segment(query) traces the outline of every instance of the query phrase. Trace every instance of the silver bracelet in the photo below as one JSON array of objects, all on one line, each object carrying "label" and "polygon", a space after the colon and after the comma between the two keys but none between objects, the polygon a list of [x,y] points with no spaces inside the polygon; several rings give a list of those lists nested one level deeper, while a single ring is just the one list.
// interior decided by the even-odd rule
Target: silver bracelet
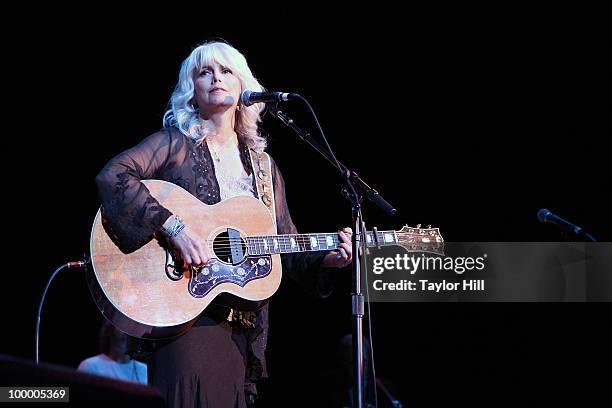
[{"label": "silver bracelet", "polygon": [[178,215],[174,215],[174,222],[173,224],[170,228],[166,229],[164,228],[165,232],[169,238],[173,238],[179,235],[180,233],[186,226]]}]

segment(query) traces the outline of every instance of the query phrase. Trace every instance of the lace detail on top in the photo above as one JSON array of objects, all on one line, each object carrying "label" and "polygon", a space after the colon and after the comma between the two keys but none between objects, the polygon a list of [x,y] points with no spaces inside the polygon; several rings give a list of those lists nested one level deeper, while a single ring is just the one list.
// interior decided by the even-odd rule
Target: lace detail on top
[{"label": "lace detail on top", "polygon": [[226,149],[220,152],[213,145],[207,144],[212,155],[215,159],[215,174],[219,188],[219,193],[221,201],[238,196],[255,196],[253,170],[248,174],[243,163],[240,150],[237,145],[235,149]]},{"label": "lace detail on top", "polygon": [[216,174],[220,192],[221,199],[222,201],[237,196],[247,196],[254,197],[253,180],[252,175],[243,174],[239,179],[228,177],[222,166],[218,166],[216,169]]}]

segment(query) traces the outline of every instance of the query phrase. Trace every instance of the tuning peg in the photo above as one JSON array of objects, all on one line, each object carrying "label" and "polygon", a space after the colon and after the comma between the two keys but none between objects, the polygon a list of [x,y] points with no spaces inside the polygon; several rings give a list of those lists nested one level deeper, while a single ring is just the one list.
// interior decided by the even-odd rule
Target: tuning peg
[{"label": "tuning peg", "polygon": [[417,224],[415,227],[415,228],[419,228],[420,229],[421,228],[421,224]]},{"label": "tuning peg", "polygon": [[427,227],[427,229],[431,229],[432,225],[431,227],[431,224],[428,224]]}]

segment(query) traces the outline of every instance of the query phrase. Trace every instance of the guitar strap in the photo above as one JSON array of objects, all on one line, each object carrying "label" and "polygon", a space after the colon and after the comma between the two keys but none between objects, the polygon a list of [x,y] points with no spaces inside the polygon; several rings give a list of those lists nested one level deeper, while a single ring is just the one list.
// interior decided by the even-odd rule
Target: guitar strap
[{"label": "guitar strap", "polygon": [[[261,200],[271,213],[274,224],[275,231],[277,234],[277,229],[274,199],[274,193],[272,179],[272,172],[270,156],[266,152],[259,153],[252,149],[249,149],[251,163],[251,167],[254,172],[255,183],[257,198]],[[232,308],[227,318],[228,321],[236,321],[246,327],[255,328],[256,322],[259,314],[255,312],[243,311],[237,310]]]},{"label": "guitar strap", "polygon": [[272,175],[271,160],[269,155],[265,152],[257,152],[253,149],[249,149],[251,161],[251,167],[255,173],[255,183],[258,197],[266,206],[271,213],[275,228],[277,230],[276,222],[275,203]]}]

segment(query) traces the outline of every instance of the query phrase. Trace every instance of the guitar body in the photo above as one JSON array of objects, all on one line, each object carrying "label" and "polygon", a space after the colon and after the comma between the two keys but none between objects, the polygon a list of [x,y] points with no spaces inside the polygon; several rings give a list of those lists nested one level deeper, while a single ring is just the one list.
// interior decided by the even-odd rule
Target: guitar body
[{"label": "guitar body", "polygon": [[242,240],[246,236],[276,235],[275,225],[270,212],[263,203],[252,197],[236,197],[214,205],[206,205],[182,188],[168,182],[156,180],[142,181],[160,204],[181,217],[189,229],[206,241],[207,255],[211,261],[203,268],[185,268],[180,260],[174,262],[171,251],[163,240],[154,239],[135,252],[128,254],[122,253],[109,236],[103,226],[100,210],[96,216],[91,236],[91,255],[92,267],[88,272],[88,283],[95,302],[105,317],[121,330],[130,335],[143,338],[164,338],[176,336],[189,329],[206,307],[219,296],[239,302],[232,306],[243,309],[248,305],[257,305],[271,297],[279,287],[282,275],[280,254],[250,256]]}]

